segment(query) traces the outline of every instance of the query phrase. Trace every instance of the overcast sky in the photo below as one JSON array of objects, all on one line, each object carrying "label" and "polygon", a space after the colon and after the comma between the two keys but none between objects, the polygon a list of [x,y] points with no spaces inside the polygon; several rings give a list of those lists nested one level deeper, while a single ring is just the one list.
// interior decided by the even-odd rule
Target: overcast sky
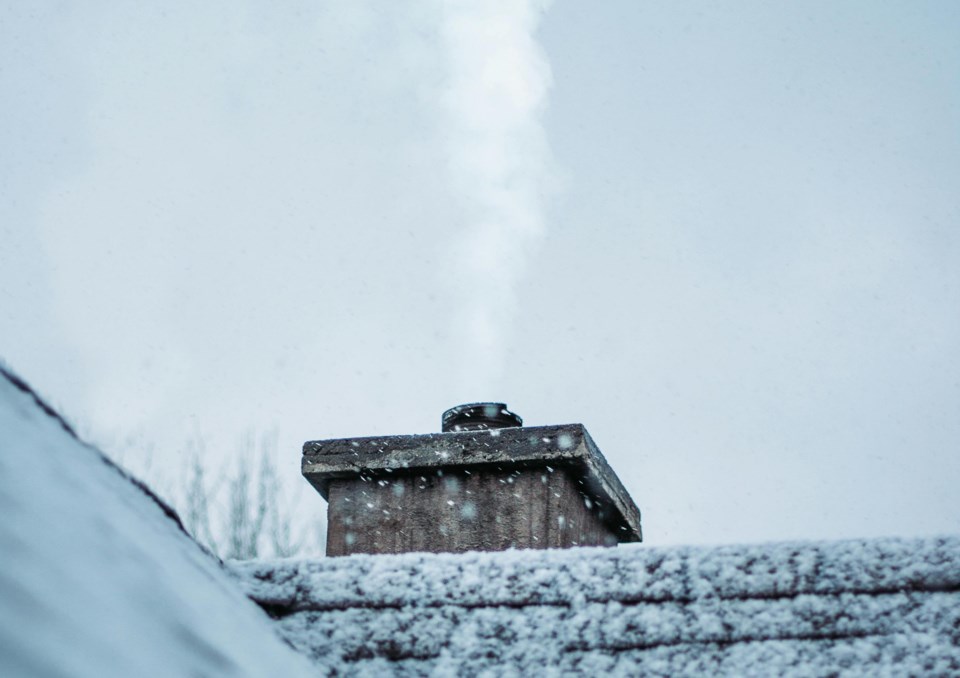
[{"label": "overcast sky", "polygon": [[438,431],[441,411],[462,401],[503,400],[531,425],[583,422],[640,507],[650,545],[960,532],[960,96],[960,4],[953,2],[532,2],[241,2],[120,3],[0,2],[0,356],[108,451],[153,445],[160,465],[174,469],[184,440],[203,435],[213,463],[229,463],[232,446],[248,431],[278,430],[282,465],[295,482],[304,439]]}]

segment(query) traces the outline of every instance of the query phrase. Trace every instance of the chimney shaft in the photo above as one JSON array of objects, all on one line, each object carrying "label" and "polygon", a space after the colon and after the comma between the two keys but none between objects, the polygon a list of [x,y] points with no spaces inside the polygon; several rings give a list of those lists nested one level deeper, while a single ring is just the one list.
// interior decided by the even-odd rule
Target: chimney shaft
[{"label": "chimney shaft", "polygon": [[302,473],[328,502],[327,555],[334,556],[360,553],[443,552],[612,545],[641,539],[639,511],[581,424],[520,428],[520,418],[500,403],[477,403],[450,409],[443,416],[444,433],[436,434],[311,441],[304,444]]}]

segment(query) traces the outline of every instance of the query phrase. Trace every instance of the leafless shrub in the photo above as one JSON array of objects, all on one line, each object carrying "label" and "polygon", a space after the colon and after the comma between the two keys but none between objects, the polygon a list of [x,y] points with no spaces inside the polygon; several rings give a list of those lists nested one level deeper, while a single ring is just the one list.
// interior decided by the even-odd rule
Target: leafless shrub
[{"label": "leafless shrub", "polygon": [[278,436],[275,430],[261,435],[258,442],[253,431],[246,434],[228,463],[226,475],[213,482],[208,481],[203,459],[204,446],[202,440],[191,441],[187,448],[183,503],[185,525],[192,535],[221,557],[233,559],[251,559],[261,557],[288,557],[301,553],[308,544],[309,530],[297,526],[294,510],[300,487],[292,494],[284,492],[277,469]]}]

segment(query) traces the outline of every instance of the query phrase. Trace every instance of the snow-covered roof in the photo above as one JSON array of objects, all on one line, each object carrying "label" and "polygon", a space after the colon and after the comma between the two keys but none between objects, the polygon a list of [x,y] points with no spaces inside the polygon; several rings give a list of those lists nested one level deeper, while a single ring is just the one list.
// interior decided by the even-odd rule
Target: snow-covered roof
[{"label": "snow-covered roof", "polygon": [[423,554],[387,555],[234,564],[250,595],[274,616],[283,636],[328,674],[399,675],[732,675],[955,675],[960,673],[960,537],[932,539],[888,539],[823,543],[788,543],[710,548],[645,548],[637,546],[449,555]]},{"label": "snow-covered roof", "polygon": [[315,669],[277,636],[267,616],[248,599],[217,559],[200,548],[181,528],[175,514],[147,490],[120,471],[93,448],[81,442],[67,424],[19,379],[0,367],[0,676],[60,676],[109,678],[115,676],[220,676],[315,675]]},{"label": "snow-covered roof", "polygon": [[[185,534],[172,510],[88,445],[22,381],[0,370],[0,676],[303,675],[679,675],[960,675],[960,538],[879,540],[699,548],[654,549],[638,547],[437,555],[417,554],[238,563],[227,569]],[[276,618],[273,623],[244,594]],[[314,660],[312,664],[279,638]]]}]

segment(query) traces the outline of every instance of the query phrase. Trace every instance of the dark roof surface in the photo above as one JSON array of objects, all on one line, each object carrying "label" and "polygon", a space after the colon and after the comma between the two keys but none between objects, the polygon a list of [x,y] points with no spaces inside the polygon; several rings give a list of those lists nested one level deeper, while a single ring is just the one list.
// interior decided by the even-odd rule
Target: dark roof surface
[{"label": "dark roof surface", "polygon": [[479,675],[560,675],[569,673],[627,675],[947,675],[960,673],[960,537],[928,539],[887,539],[822,543],[787,543],[709,548],[655,548],[581,549],[445,555],[356,556],[305,561],[258,562],[234,565],[249,594],[274,616],[283,636],[330,674]]}]

